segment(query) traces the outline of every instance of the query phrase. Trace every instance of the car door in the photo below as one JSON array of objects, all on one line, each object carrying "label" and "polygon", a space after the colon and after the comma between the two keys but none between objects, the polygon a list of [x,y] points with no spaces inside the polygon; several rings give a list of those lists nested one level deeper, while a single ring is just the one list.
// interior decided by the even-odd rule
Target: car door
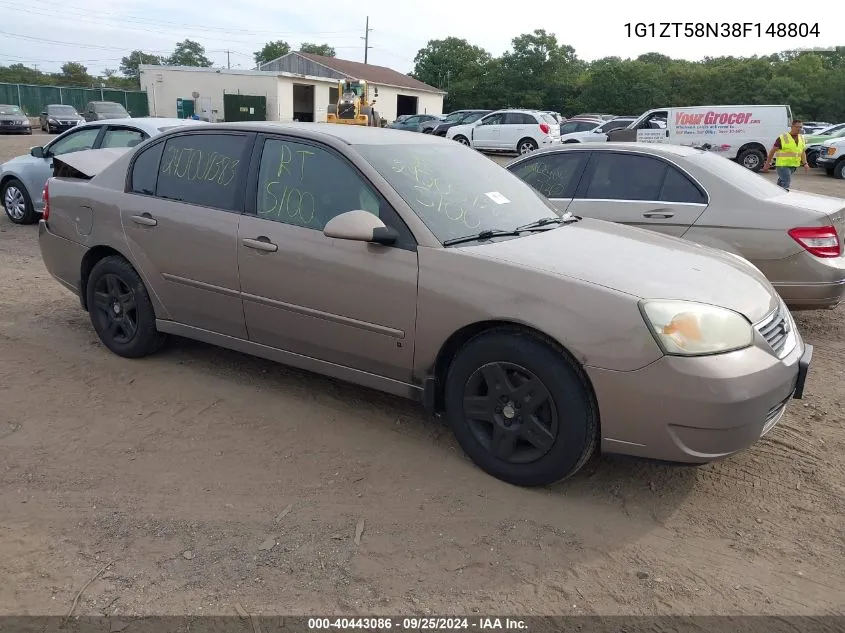
[{"label": "car door", "polygon": [[73,152],[97,148],[97,143],[102,131],[102,126],[95,125],[69,131],[57,137],[45,146],[42,158],[33,159],[21,175],[36,209],[43,209],[43,188],[47,181],[53,174],[53,157]]},{"label": "car door", "polygon": [[408,130],[415,130],[419,123],[419,116],[413,115],[403,120],[397,124],[399,129]]},{"label": "car door", "polygon": [[117,148],[134,147],[149,138],[149,134],[139,129],[126,126],[106,125],[104,134],[99,142],[99,148]]},{"label": "car door", "polygon": [[593,150],[572,202],[566,209],[576,215],[589,217],[641,227],[676,236],[682,236],[707,207],[707,196],[702,188],[676,166],[661,158],[640,153]]},{"label": "car door", "polygon": [[589,158],[590,152],[578,149],[570,151],[560,151],[538,155],[510,166],[509,170],[551,201],[556,208],[562,213],[568,210]]},{"label": "car door", "polygon": [[128,194],[121,206],[121,219],[127,242],[135,263],[147,284],[166,308],[168,315],[160,316],[184,325],[241,339],[247,338],[239,286],[237,235],[243,205],[246,176],[255,134],[242,132],[216,131],[207,133],[191,132],[170,136],[145,148],[133,160]]},{"label": "car door", "polygon": [[[418,274],[416,244],[411,233],[390,205],[348,160],[332,149],[316,143],[274,135],[258,138],[251,174],[256,186],[247,198],[247,212],[241,220],[238,239],[238,262],[246,322],[251,342],[405,382],[410,381],[413,364]],[[326,223],[340,213],[361,208],[375,214],[402,235],[394,247],[329,238],[322,233]]]},{"label": "car door", "polygon": [[472,129],[472,146],[476,149],[492,149],[498,145],[501,134],[501,128],[507,113],[501,112],[489,115],[480,120],[479,124]]},{"label": "car door", "polygon": [[532,137],[536,136],[530,126],[535,126],[539,125],[533,117],[525,113],[517,112],[509,112],[505,114],[502,124],[499,126],[500,134],[491,149],[516,151],[519,140],[528,136]]}]

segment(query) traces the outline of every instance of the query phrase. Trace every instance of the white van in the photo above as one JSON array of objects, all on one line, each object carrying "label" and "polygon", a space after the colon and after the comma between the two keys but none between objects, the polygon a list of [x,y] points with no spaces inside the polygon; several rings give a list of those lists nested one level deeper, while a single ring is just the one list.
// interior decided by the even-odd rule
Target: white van
[{"label": "white van", "polygon": [[732,105],[728,106],[701,106],[677,108],[662,108],[648,111],[624,129],[611,131],[608,135],[609,142],[636,142],[667,143],[691,146],[710,145],[709,149],[731,159],[756,172],[762,168],[769,150],[779,135],[789,132],[793,113],[788,105]]}]

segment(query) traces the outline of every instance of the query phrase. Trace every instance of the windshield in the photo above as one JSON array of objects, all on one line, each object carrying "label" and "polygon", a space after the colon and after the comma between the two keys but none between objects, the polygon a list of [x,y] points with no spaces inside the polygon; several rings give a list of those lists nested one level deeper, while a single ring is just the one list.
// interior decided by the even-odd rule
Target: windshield
[{"label": "windshield", "polygon": [[115,104],[97,104],[94,108],[96,112],[111,113],[126,113],[126,111],[123,107],[118,104],[114,103]]},{"label": "windshield", "polygon": [[476,112],[468,114],[459,122],[463,123],[471,123],[476,121],[487,114],[489,113],[483,110],[482,112]]},{"label": "windshield", "polygon": [[0,114],[13,114],[18,115],[23,114],[20,107],[12,105],[0,105]]},{"label": "windshield", "polygon": [[78,116],[77,112],[72,106],[62,105],[52,105],[47,107],[47,113],[52,115],[65,116]]},{"label": "windshield", "polygon": [[543,218],[559,216],[552,205],[521,180],[482,154],[458,144],[402,145],[357,145],[356,149],[388,182],[423,221],[440,242],[466,236],[486,230],[510,230]]},{"label": "windshield", "polygon": [[467,116],[467,112],[453,112],[446,116],[443,120],[446,122],[454,123],[463,120]]},{"label": "windshield", "polygon": [[748,194],[762,198],[769,198],[783,195],[785,190],[761,176],[725,157],[706,151],[701,151],[689,156],[690,161],[718,178],[726,180]]}]

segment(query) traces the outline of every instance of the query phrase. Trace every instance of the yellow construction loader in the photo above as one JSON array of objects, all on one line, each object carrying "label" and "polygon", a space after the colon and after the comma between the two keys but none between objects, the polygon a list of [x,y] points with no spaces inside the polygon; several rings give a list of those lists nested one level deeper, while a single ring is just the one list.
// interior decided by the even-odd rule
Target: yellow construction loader
[{"label": "yellow construction loader", "polygon": [[[370,100],[369,87],[366,81],[350,79],[338,81],[338,102],[334,104],[329,104],[327,112],[327,123],[380,127],[380,117],[374,109],[375,99]],[[374,88],[373,98],[378,96],[378,89]]]}]

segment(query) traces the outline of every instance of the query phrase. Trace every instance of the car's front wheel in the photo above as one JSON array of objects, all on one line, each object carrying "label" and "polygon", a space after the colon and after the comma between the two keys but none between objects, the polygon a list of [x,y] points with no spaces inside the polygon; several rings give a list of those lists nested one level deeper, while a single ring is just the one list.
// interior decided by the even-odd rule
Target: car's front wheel
[{"label": "car's front wheel", "polygon": [[13,223],[23,225],[36,223],[38,215],[35,210],[31,199],[25,187],[20,180],[12,178],[5,182],[0,191],[2,195],[3,206],[7,216]]},{"label": "car's front wheel", "polygon": [[136,358],[146,356],[158,350],[164,341],[164,335],[157,331],[155,323],[155,312],[149,295],[141,278],[128,261],[119,256],[109,256],[97,262],[89,275],[87,285],[87,304],[92,324],[102,343],[115,354],[128,358]]},{"label": "car's front wheel", "polygon": [[445,400],[446,416],[462,448],[479,467],[496,478],[520,486],[547,485],[571,476],[585,464],[594,451],[597,440],[598,415],[583,370],[563,351],[555,348],[530,334],[518,331],[500,330],[482,334],[469,341],[457,354],[448,370],[445,383]]}]

